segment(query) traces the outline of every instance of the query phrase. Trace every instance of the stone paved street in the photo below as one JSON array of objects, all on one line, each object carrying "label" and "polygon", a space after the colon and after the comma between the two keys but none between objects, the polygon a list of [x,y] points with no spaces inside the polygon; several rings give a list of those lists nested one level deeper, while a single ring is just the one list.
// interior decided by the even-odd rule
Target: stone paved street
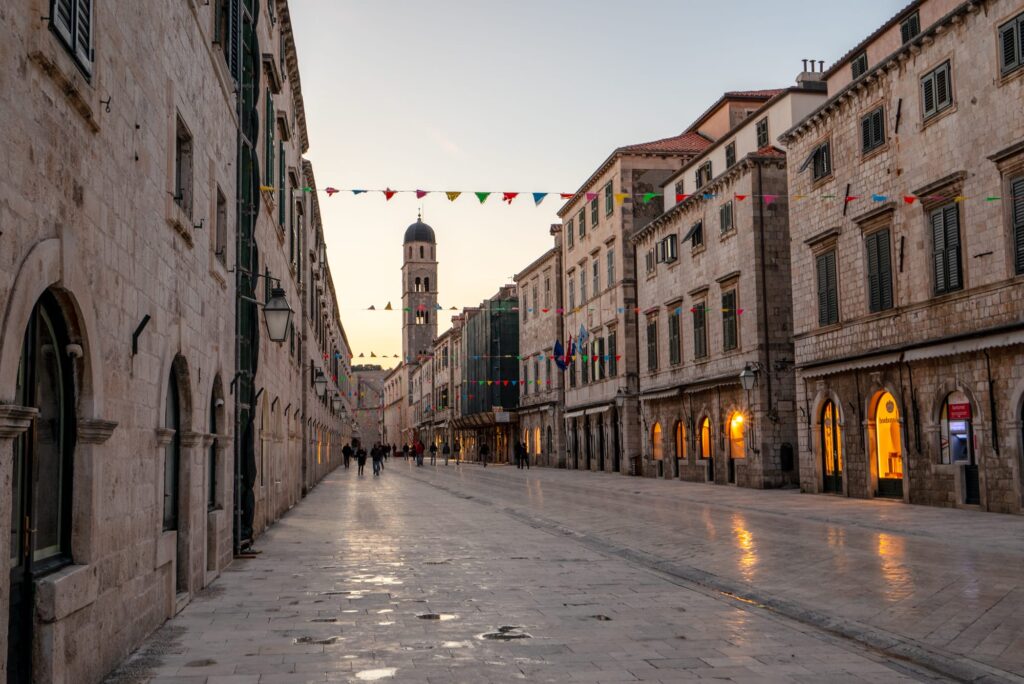
[{"label": "stone paved street", "polygon": [[109,680],[204,683],[361,681],[464,682],[508,681],[671,682],[700,678],[750,682],[838,682],[964,679],[1024,681],[1022,586],[1024,547],[1019,518],[880,503],[542,469],[464,466],[414,468],[402,461],[389,463],[382,478],[357,478],[353,469],[336,471],[261,539],[259,558],[235,561],[220,579],[152,637]]}]

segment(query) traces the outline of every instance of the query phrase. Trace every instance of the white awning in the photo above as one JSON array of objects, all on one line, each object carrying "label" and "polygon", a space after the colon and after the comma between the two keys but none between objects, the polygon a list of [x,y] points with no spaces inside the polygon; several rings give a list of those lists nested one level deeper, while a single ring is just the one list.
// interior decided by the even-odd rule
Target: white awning
[{"label": "white awning", "polygon": [[641,401],[647,401],[664,399],[674,397],[680,395],[680,388],[677,387],[672,389],[657,391],[653,391],[649,393],[640,395]]},{"label": "white awning", "polygon": [[899,362],[900,353],[889,353],[845,362],[841,361],[808,369],[799,370],[802,378],[812,378],[855,370],[894,364]]},{"label": "white awning", "polygon": [[584,410],[575,411],[566,413],[562,416],[566,419],[569,419],[583,416],[586,412]]},{"label": "white awning", "polygon": [[605,406],[594,408],[588,409],[585,411],[585,415],[590,415],[599,414],[605,412],[609,410],[610,406],[606,405]]},{"label": "white awning", "polygon": [[934,345],[908,351],[904,355],[905,361],[913,361],[980,351],[992,348],[1024,344],[1024,330],[1018,331]]}]

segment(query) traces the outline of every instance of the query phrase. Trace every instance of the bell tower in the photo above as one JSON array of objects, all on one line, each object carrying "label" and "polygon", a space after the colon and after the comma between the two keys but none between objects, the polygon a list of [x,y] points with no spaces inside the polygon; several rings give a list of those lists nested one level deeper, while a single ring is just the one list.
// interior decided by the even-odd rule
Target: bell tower
[{"label": "bell tower", "polygon": [[404,235],[402,276],[403,308],[402,315],[403,361],[407,363],[416,362],[422,354],[431,354],[433,341],[437,335],[437,297],[438,285],[435,235],[433,229],[418,217],[417,221],[408,227]]}]

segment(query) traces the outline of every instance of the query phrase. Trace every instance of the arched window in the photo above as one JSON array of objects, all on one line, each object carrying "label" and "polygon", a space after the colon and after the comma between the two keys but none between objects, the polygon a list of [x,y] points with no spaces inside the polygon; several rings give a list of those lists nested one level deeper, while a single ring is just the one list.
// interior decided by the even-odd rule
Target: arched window
[{"label": "arched window", "polygon": [[823,483],[825,492],[842,492],[842,448],[841,429],[839,424],[838,409],[832,401],[828,400],[822,409],[821,422],[822,455],[823,461]]},{"label": "arched window", "polygon": [[217,475],[217,467],[218,435],[219,427],[217,418],[218,408],[216,395],[212,393],[211,398],[209,420],[210,432],[213,437],[209,448],[207,470],[207,507],[208,511],[215,510],[217,506],[216,497]]},{"label": "arched window", "polygon": [[660,423],[656,422],[652,429],[652,446],[653,458],[656,460],[662,460],[663,456],[662,439],[662,429]]},{"label": "arched window", "polygon": [[426,292],[430,292],[430,280],[427,276],[424,280],[424,291]]},{"label": "arched window", "polygon": [[712,455],[711,430],[711,423],[709,417],[705,416],[700,423],[700,453],[702,459],[709,459]]},{"label": "arched window", "polygon": [[877,394],[873,402],[869,429],[872,434],[871,445],[875,452],[874,456],[877,464],[878,490],[879,496],[903,497],[903,466],[900,410],[893,395],[886,390]]},{"label": "arched window", "polygon": [[414,291],[418,293],[423,291],[422,283],[420,277],[416,277],[414,283]]},{"label": "arched window", "polygon": [[955,391],[947,396],[942,407],[940,419],[941,427],[941,440],[940,445],[941,463],[947,464],[954,463],[974,463],[972,420],[972,407],[969,399],[963,392]]},{"label": "arched window", "polygon": [[415,321],[417,325],[426,325],[428,322],[428,312],[422,310],[416,312],[415,317]]},{"label": "arched window", "polygon": [[422,246],[420,246],[419,251],[419,256],[422,260],[424,257],[424,247]]},{"label": "arched window", "polygon": [[675,455],[677,459],[684,459],[687,457],[687,453],[685,435],[685,428],[683,422],[680,420],[675,423]]},{"label": "arched window", "polygon": [[18,405],[36,408],[38,413],[29,429],[18,436],[14,443],[13,460],[11,538],[12,579],[15,583],[71,562],[72,467],[76,426],[73,366],[66,350],[69,340],[61,308],[52,293],[44,293],[33,310],[25,332],[15,391]]},{"label": "arched window", "polygon": [[729,421],[729,435],[730,457],[734,459],[740,459],[745,458],[745,417],[742,412],[737,411],[732,414]]},{"label": "arched window", "polygon": [[539,426],[534,428],[534,455],[541,455],[541,430]]}]

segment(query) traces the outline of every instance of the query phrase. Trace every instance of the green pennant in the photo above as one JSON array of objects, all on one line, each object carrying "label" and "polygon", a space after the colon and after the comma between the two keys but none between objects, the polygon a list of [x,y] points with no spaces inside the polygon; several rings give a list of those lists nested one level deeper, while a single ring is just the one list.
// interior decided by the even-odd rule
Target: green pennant
[{"label": "green pennant", "polygon": [[474,193],[482,205],[487,199],[491,192],[475,192]]},{"label": "green pennant", "polygon": [[990,202],[994,201],[998,201],[1002,198],[998,196],[988,196],[987,198],[986,196],[986,201]]},{"label": "green pennant", "polygon": [[310,186],[304,186],[302,190],[307,193],[313,192],[313,188]]},{"label": "green pennant", "polygon": [[644,193],[641,201],[645,204],[649,203],[653,198],[657,196],[657,193],[648,192],[650,193]]}]

